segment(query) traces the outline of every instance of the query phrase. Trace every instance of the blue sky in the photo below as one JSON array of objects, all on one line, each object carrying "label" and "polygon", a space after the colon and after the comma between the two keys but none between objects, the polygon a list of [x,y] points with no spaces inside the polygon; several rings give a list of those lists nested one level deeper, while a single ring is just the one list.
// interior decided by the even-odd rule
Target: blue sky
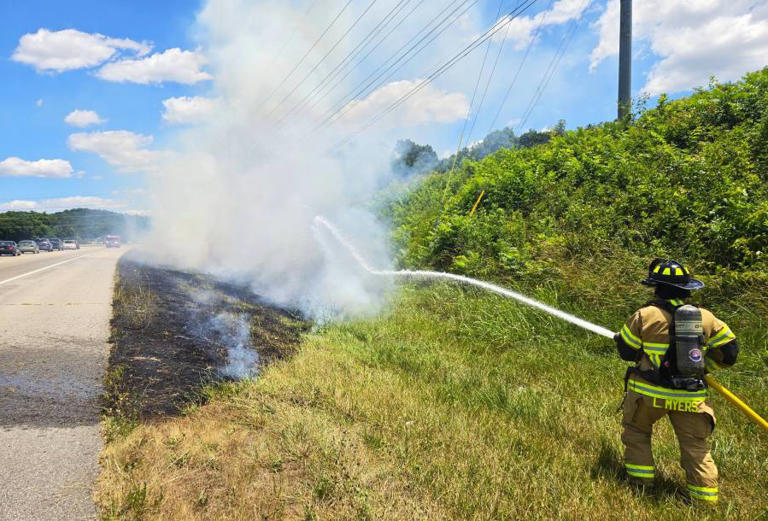
[{"label": "blue sky", "polygon": [[112,37],[154,42],[154,49],[190,48],[189,30],[194,20],[196,4],[188,1],[139,2],[35,1],[25,2],[0,2],[0,75],[0,131],[0,158],[17,157],[27,160],[62,158],[69,161],[75,171],[70,179],[0,176],[0,203],[15,200],[35,201],[45,199],[80,196],[91,196],[114,200],[114,192],[133,191],[142,186],[141,175],[118,173],[97,155],[71,150],[67,144],[68,135],[83,130],[66,124],[63,119],[74,109],[92,110],[108,121],[93,128],[98,130],[125,129],[148,135],[155,135],[164,131],[161,115],[163,99],[195,92],[197,87],[171,82],[154,85],[102,81],[94,77],[92,69],[37,72],[34,67],[13,61],[11,57],[22,35],[44,28],[53,31],[72,28],[89,33],[99,33]]},{"label": "blue sky", "polygon": [[[54,210],[82,206],[110,208],[121,211],[145,211],[146,175],[163,175],[151,165],[185,127],[216,117],[216,101],[226,97],[227,87],[219,84],[219,73],[233,62],[219,57],[228,42],[212,41],[197,14],[208,2],[184,1],[0,1],[0,209]],[[574,33],[557,69],[524,128],[543,128],[565,118],[569,128],[614,118],[617,58],[614,52],[618,0],[539,0],[530,10],[510,24],[503,52],[470,142],[482,138],[529,43],[532,51],[496,126],[517,125],[565,34]],[[765,2],[750,0],[723,1],[650,0],[636,3],[633,96],[648,91],[652,102],[662,90],[677,98],[713,75],[726,82],[768,64],[768,9]],[[440,155],[455,148],[486,48],[481,47],[432,84],[419,101],[394,117],[380,137],[387,144],[403,136],[432,145]],[[499,0],[479,1],[440,38],[378,90],[364,94],[352,112],[361,122],[402,94],[416,80],[425,76],[495,22]],[[259,72],[280,78],[303,54],[343,1],[321,0],[303,20],[306,2],[277,2],[289,12],[271,40],[290,36],[291,28],[304,30],[283,53],[271,56],[275,66]],[[380,0],[326,63],[330,66],[361,38],[398,3],[394,0]],[[298,80],[344,28],[369,5],[368,0],[357,0],[291,80]],[[402,44],[450,0],[427,1],[393,38]],[[388,41],[350,76],[360,80],[398,46]],[[74,110],[95,112],[102,121],[78,127],[64,121]],[[497,37],[489,50],[486,75],[503,39]],[[317,81],[329,68],[323,65],[307,82]],[[508,0],[502,4],[506,12],[519,2]],[[236,4],[242,0],[215,0],[219,4]],[[253,67],[247,57],[237,67]],[[179,101],[167,108],[163,102],[172,98]],[[263,50],[254,45],[253,56]]]}]

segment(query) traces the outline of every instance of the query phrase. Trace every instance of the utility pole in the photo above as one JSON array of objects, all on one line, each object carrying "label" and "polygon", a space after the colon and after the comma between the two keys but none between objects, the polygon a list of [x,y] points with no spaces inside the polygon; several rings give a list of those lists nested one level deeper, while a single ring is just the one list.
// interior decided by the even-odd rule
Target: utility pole
[{"label": "utility pole", "polygon": [[631,74],[632,20],[632,0],[620,0],[620,26],[619,59],[618,103],[618,119],[622,120],[629,114],[631,107]]}]

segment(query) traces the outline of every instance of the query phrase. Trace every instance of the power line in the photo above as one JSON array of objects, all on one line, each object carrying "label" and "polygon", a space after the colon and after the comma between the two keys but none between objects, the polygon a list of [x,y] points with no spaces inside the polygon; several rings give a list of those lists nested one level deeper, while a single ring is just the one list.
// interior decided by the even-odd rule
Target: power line
[{"label": "power line", "polygon": [[371,1],[363,12],[353,23],[347,30],[333,45],[325,54],[290,92],[284,96],[282,100],[278,104],[278,105],[271,110],[268,115],[272,114],[303,85],[306,81],[317,69],[346,37],[369,11],[378,0],[371,0]]},{"label": "power line", "polygon": [[[467,125],[472,114],[477,93],[483,74],[491,45],[491,40],[489,39],[483,58],[476,82],[473,91],[468,112],[464,120],[457,144],[457,148],[451,168],[450,173],[452,174],[455,168],[466,130]],[[500,0],[499,3],[495,19],[497,24],[503,7],[504,0]],[[468,136],[467,141],[470,140]]]},{"label": "power line", "polygon": [[369,90],[369,93],[376,91],[379,88],[384,85],[399,71],[405,66],[456,22],[473,7],[477,4],[479,0],[474,0],[468,5],[457,15],[441,28],[438,32],[434,34],[418,49],[404,61],[400,62],[395,68],[388,72],[388,74]]},{"label": "power line", "polygon": [[346,4],[341,9],[322,33],[315,41],[293,68],[291,70],[278,84],[275,88],[265,100],[264,104],[268,103],[273,97],[302,64],[309,55],[343,14],[343,13],[352,2],[354,0],[348,0]]},{"label": "power line", "polygon": [[[445,184],[441,198],[440,208],[444,209],[446,197],[448,193],[450,185],[450,178],[454,171],[458,160],[462,145],[467,124],[472,114],[472,109],[482,76],[487,58],[491,45],[491,40],[489,39],[478,76],[471,99],[468,113],[464,120],[457,144],[457,149],[448,175],[444,176]],[[498,23],[504,0],[500,0],[495,20]],[[441,211],[438,216],[435,226],[436,229],[442,218],[443,212]]]},{"label": "power line", "polygon": [[[504,36],[501,42],[492,68],[487,81],[477,109],[474,115],[471,127],[467,136],[467,143],[471,143],[471,138],[478,118],[481,111],[494,75],[509,32],[510,24],[508,24],[504,33]],[[489,39],[486,51],[486,57],[491,47],[492,39]],[[500,2],[499,9],[499,13],[497,13],[497,17],[499,16],[502,6]]]},{"label": "power line", "polygon": [[467,46],[458,54],[444,64],[410,91],[392,104],[368,125],[364,129],[368,127],[397,108],[446,71],[481,45],[532,5],[539,0],[524,0],[520,5],[511,12],[505,22],[494,26]]},{"label": "power line", "polygon": [[407,93],[394,102],[365,125],[350,135],[345,141],[365,130],[396,109],[431,82],[455,65],[459,61],[465,57],[486,41],[538,1],[539,0],[525,0],[511,11],[504,22],[495,24],[482,35],[474,40],[456,55],[441,66]]},{"label": "power line", "polygon": [[374,28],[329,72],[322,79],[314,88],[297,103],[278,121],[278,125],[296,111],[306,105],[309,100],[317,93],[322,91],[329,81],[340,69],[343,70],[356,56],[360,54],[365,47],[395,18],[399,15],[411,0],[400,0]]},{"label": "power line", "polygon": [[[385,74],[390,71],[410,53],[414,50],[470,0],[462,0],[460,4],[438,22],[436,26],[431,29],[414,44],[410,45],[423,32],[431,26],[432,22],[422,29],[378,68],[371,73],[348,93],[340,99],[335,108],[331,110],[316,128],[320,128],[330,122],[336,116],[341,117],[347,112],[343,109],[348,107],[349,102],[361,96]],[[415,56],[461,16],[479,0],[475,0],[455,18],[448,23],[440,32],[412,55],[408,61]],[[451,4],[443,10],[444,14],[457,0],[452,0]],[[392,58],[398,58],[388,66],[384,67]],[[372,91],[380,86],[383,82],[377,85]],[[402,51],[407,48],[404,54]],[[358,87],[365,84],[362,88]],[[399,66],[394,72],[400,68]]]},{"label": "power line", "polygon": [[309,108],[313,108],[329,94],[354,71],[356,67],[360,65],[396,30],[406,20],[423,4],[425,0],[419,0],[417,4],[402,18],[390,30],[386,35],[379,40],[377,44],[368,51],[359,61],[342,76],[336,80],[334,84],[322,95],[310,104]]},{"label": "power line", "polygon": [[550,0],[550,3],[547,9],[544,13],[529,42],[524,55],[512,80],[494,117],[487,133],[488,134],[492,131],[500,114],[502,111],[527,59],[532,48],[538,37],[538,35],[552,7],[554,0]]},{"label": "power line", "polygon": [[575,20],[561,41],[561,43],[544,75],[528,106],[522,117],[521,122],[518,127],[519,132],[523,128],[542,96],[544,91],[554,75],[561,60],[579,24]]}]

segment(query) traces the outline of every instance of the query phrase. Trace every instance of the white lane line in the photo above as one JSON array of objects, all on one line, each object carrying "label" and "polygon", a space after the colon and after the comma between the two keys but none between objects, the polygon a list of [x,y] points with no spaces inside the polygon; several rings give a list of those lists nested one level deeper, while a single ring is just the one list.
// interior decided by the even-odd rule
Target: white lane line
[{"label": "white lane line", "polygon": [[17,280],[24,277],[47,270],[88,256],[90,254],[86,254],[70,259],[47,266],[39,269],[24,273],[20,275],[1,281],[0,280],[0,285]]}]

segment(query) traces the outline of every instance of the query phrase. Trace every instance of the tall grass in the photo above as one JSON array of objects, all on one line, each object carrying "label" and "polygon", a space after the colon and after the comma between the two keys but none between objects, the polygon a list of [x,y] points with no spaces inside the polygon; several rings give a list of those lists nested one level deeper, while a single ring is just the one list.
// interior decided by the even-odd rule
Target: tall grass
[{"label": "tall grass", "polygon": [[[222,385],[209,390],[211,401],[180,418],[138,427],[127,436],[107,445],[98,495],[106,519],[470,519],[625,519],[648,520],[757,519],[768,516],[768,437],[715,395],[713,399],[719,418],[712,449],[721,471],[721,505],[707,510],[688,505],[683,498],[684,479],[674,436],[667,421],[658,426],[654,446],[660,477],[657,491],[641,493],[629,487],[622,477],[619,432],[623,368],[610,342],[507,300],[470,290],[441,286],[405,286],[384,317],[329,326],[306,336],[294,358],[274,364],[257,380]],[[747,343],[738,366],[725,381],[759,411],[768,412],[768,385],[760,350]],[[556,294],[542,295],[556,305]],[[602,324],[617,329],[619,322]]]}]

